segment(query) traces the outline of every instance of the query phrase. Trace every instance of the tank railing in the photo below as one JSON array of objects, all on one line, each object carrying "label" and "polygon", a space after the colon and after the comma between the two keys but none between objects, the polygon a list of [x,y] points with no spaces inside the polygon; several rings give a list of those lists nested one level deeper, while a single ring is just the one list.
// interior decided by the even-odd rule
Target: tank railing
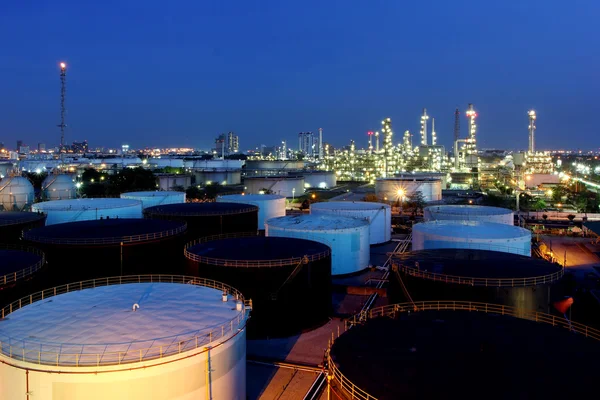
[{"label": "tank railing", "polygon": [[[80,210],[84,212],[87,211],[103,210],[112,209],[129,208],[143,204],[140,200],[132,199],[122,199],[124,200],[128,200],[132,201],[128,204],[117,204],[117,202],[110,204],[106,204],[98,206],[94,206],[90,205],[89,206],[90,202],[86,201],[87,204],[81,207],[77,207],[78,201],[76,201],[80,199],[69,199],[75,201],[74,203],[68,206],[54,207],[47,207],[43,204],[48,202],[35,203],[35,211],[46,213],[50,211],[71,211]],[[122,200],[119,198],[109,197],[107,198],[98,198],[104,201],[108,199]],[[94,198],[89,198],[84,200],[90,200]],[[52,200],[55,201],[62,201],[60,200]],[[97,203],[101,203],[100,201]]]},{"label": "tank railing", "polygon": [[0,286],[10,284],[25,278],[33,274],[43,267],[45,263],[45,254],[41,251],[32,247],[17,245],[4,244],[0,246],[0,250],[19,250],[38,255],[41,257],[39,261],[29,267],[0,276]]},{"label": "tank railing", "polygon": [[0,218],[0,226],[5,227],[3,226],[19,225],[17,224],[28,223],[32,223],[37,222],[41,220],[46,217],[46,214],[41,212],[27,212],[30,214],[38,216],[39,218],[34,219],[29,217],[25,218],[18,219],[12,220],[1,220]]},{"label": "tank railing", "polygon": [[222,258],[206,257],[188,251],[189,248],[196,245],[212,241],[233,238],[256,237],[264,236],[264,234],[255,232],[242,232],[209,236],[197,239],[187,244],[184,250],[184,254],[187,259],[195,262],[219,266],[244,268],[263,267],[279,267],[292,265],[296,265],[302,262],[313,262],[332,255],[330,250],[318,253],[285,259],[249,260],[234,260]]},{"label": "tank railing", "polygon": [[121,243],[125,244],[149,241],[174,236],[185,232],[187,228],[187,223],[174,229],[159,232],[144,234],[117,237],[99,238],[54,238],[35,236],[25,232],[23,236],[26,240],[39,243],[66,244],[79,245],[91,244],[94,245],[120,244]]},{"label": "tank railing", "polygon": [[393,266],[398,268],[402,272],[410,276],[420,278],[427,279],[439,282],[459,284],[473,286],[498,287],[519,287],[534,286],[554,282],[560,279],[564,276],[564,269],[562,268],[555,272],[550,274],[539,276],[515,278],[491,278],[471,277],[450,275],[426,271],[416,267],[393,263]]},{"label": "tank railing", "polygon": [[[167,216],[180,217],[197,217],[208,216],[231,215],[246,213],[256,211],[258,211],[259,206],[249,206],[245,208],[240,208],[233,210],[190,210],[186,212],[182,212],[163,210],[149,210],[147,207],[143,212],[149,215],[149,216],[158,218]],[[243,204],[241,203],[233,203],[236,204]],[[160,205],[155,207],[161,207]]]},{"label": "tank railing", "polygon": [[186,276],[164,275],[132,275],[97,279],[68,284],[44,290],[18,300],[1,309],[1,319],[24,306],[65,293],[106,286],[136,283],[172,283],[187,284],[217,289],[232,296],[235,301],[243,304],[235,317],[219,325],[178,335],[140,341],[105,344],[60,344],[44,343],[9,337],[0,333],[0,354],[17,360],[42,365],[77,367],[84,367],[118,365],[152,360],[171,356],[196,349],[206,349],[214,341],[236,333],[245,327],[246,320],[246,312],[252,309],[252,300],[245,300],[241,292],[223,283],[208,279]]},{"label": "tank railing", "polygon": [[[347,328],[357,325],[362,325],[369,319],[380,317],[396,318],[399,314],[425,311],[459,311],[478,312],[509,316],[551,325],[555,327],[562,328],[595,340],[600,341],[600,330],[575,322],[566,319],[562,317],[531,310],[496,304],[462,301],[419,301],[421,302],[395,304],[378,307],[367,311],[362,311],[346,321]],[[352,399],[371,400],[377,400],[377,398],[358,387],[341,372],[331,356],[331,344],[326,352],[327,368],[332,380],[344,390]]]}]

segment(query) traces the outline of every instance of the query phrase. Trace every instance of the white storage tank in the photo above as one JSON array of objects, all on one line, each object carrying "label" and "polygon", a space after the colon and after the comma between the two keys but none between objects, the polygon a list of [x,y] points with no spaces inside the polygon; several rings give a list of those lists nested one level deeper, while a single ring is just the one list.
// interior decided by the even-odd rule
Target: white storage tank
[{"label": "white storage tank", "polygon": [[305,188],[312,188],[327,189],[335,187],[337,185],[337,181],[336,176],[334,171],[305,171],[301,173],[304,177],[305,183]]},{"label": "white storage tank", "polygon": [[142,204],[141,200],[113,198],[88,198],[84,199],[59,200],[36,203],[32,207],[32,212],[42,212],[47,214],[46,225],[50,225],[69,222],[92,220],[107,218],[142,218]]},{"label": "white storage tank", "polygon": [[141,191],[137,192],[129,192],[120,194],[120,198],[125,199],[141,200],[143,209],[153,206],[169,204],[180,204],[186,202],[186,196],[185,192],[171,191]]},{"label": "white storage tank", "polygon": [[265,230],[266,236],[286,237],[312,240],[328,245],[332,252],[332,275],[344,275],[361,271],[369,266],[370,258],[369,233],[369,224],[367,220],[338,216],[308,215],[276,217],[265,221]]},{"label": "white storage tank", "polygon": [[289,198],[303,195],[305,188],[303,176],[282,175],[280,176],[261,176],[245,177],[244,182],[245,192],[249,194],[259,194],[266,193],[277,194]]},{"label": "white storage tank", "polygon": [[437,178],[419,177],[393,177],[389,178],[378,178],[375,183],[375,189],[377,197],[381,199],[386,199],[390,202],[402,201],[406,201],[410,195],[418,191],[422,193],[426,202],[440,201],[442,198],[442,184],[441,180]]},{"label": "white storage tank", "polygon": [[498,207],[481,206],[471,205],[441,205],[437,206],[429,206],[424,209],[424,221],[441,220],[461,220],[478,221],[498,223],[509,225],[514,225],[514,216],[512,210]]},{"label": "white storage tank", "polygon": [[214,169],[208,170],[200,170],[196,169],[192,172],[195,178],[195,184],[204,186],[212,184],[229,185],[237,185],[241,183],[241,170]]},{"label": "white storage tank", "polygon": [[370,245],[378,244],[387,242],[391,240],[391,206],[381,203],[345,201],[334,201],[332,202],[321,202],[312,204],[310,208],[311,215],[339,215],[367,220],[370,224]]},{"label": "white storage tank", "polygon": [[449,248],[486,250],[518,254],[527,256],[531,256],[531,232],[524,228],[502,224],[478,221],[455,221],[441,220],[419,223],[413,226],[412,235],[412,250],[438,249]]},{"label": "white storage tank", "polygon": [[32,184],[27,178],[19,176],[8,176],[0,181],[0,204],[5,211],[20,211],[28,209],[30,208],[34,201],[34,189]]},{"label": "white storage tank", "polygon": [[0,399],[26,399],[26,391],[38,400],[175,399],[246,399],[246,324],[249,310],[240,291],[218,282],[190,277],[163,275],[142,275],[99,279],[61,286],[28,296],[3,309],[0,336],[0,375],[3,383],[0,387]]},{"label": "white storage tank", "polygon": [[304,161],[292,160],[246,160],[246,172],[247,176],[256,175],[269,175],[286,173],[288,171],[298,171],[303,169],[305,165]]},{"label": "white storage tank", "polygon": [[278,217],[286,215],[286,199],[284,196],[276,195],[245,194],[243,195],[231,195],[219,196],[216,200],[217,202],[238,203],[255,205],[259,207],[258,216],[258,230],[265,230],[265,221],[271,218]]},{"label": "white storage tank", "polygon": [[45,200],[58,200],[73,199],[77,197],[77,189],[71,175],[63,174],[49,174],[44,180],[41,187],[42,191],[42,195]]},{"label": "white storage tank", "polygon": [[209,160],[193,159],[185,159],[184,164],[185,168],[198,169],[221,169],[240,170],[245,163],[245,160],[229,160],[213,159]]}]

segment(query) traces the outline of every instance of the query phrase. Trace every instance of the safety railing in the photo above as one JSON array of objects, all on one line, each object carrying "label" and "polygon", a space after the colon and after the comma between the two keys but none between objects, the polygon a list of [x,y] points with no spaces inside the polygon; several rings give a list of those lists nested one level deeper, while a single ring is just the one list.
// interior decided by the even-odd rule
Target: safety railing
[{"label": "safety railing", "polygon": [[136,283],[170,283],[187,284],[217,289],[232,296],[240,307],[236,306],[236,316],[221,324],[172,336],[139,341],[103,344],[71,344],[47,343],[21,338],[12,338],[0,332],[0,354],[21,361],[43,365],[81,367],[119,365],[162,358],[201,348],[208,348],[214,341],[225,340],[229,336],[237,333],[246,324],[246,311],[252,308],[252,300],[244,300],[242,293],[228,285],[213,280],[187,276],[163,275],[133,275],[89,280],[51,288],[20,299],[2,308],[1,319],[23,307],[61,294],[100,287]]},{"label": "safety railing", "polygon": [[18,245],[13,245],[5,244],[0,246],[0,250],[13,250],[22,251],[35,254],[41,257],[39,260],[33,264],[23,269],[6,274],[0,276],[0,286],[2,286],[14,283],[20,280],[24,279],[33,274],[44,266],[45,262],[45,254],[41,251],[35,248]]},{"label": "safety railing", "polygon": [[[68,211],[73,212],[77,210],[87,211],[128,208],[135,207],[142,204],[141,200],[131,199],[125,199],[110,197],[100,198],[99,201],[94,202],[95,198],[90,198],[70,200],[57,200],[35,203],[33,208],[37,213],[37,211],[46,213],[50,211]],[[56,204],[59,202],[67,203],[69,204]],[[127,202],[122,200],[129,200]]]},{"label": "safety railing", "polygon": [[441,282],[473,286],[498,287],[521,287],[534,286],[553,282],[562,278],[564,274],[564,269],[562,268],[553,273],[545,275],[532,277],[510,278],[492,278],[470,277],[450,275],[425,271],[415,267],[405,265],[393,264],[398,270],[410,276],[425,279]]},{"label": "safety railing", "polygon": [[260,260],[235,260],[229,259],[208,257],[196,254],[188,250],[195,245],[217,240],[235,238],[254,237],[265,236],[255,232],[242,232],[240,233],[234,233],[218,235],[214,235],[201,238],[188,243],[184,250],[184,254],[187,259],[195,262],[213,265],[229,267],[249,268],[262,267],[279,267],[299,264],[303,263],[316,261],[331,255],[331,251],[327,250],[319,253],[284,259]]},{"label": "safety railing", "polygon": [[117,245],[121,243],[126,244],[142,242],[155,240],[178,235],[186,231],[187,227],[187,223],[185,223],[174,229],[151,233],[135,235],[100,238],[60,238],[37,236],[33,235],[30,231],[23,233],[23,238],[29,241],[39,243],[64,244],[75,245]]},{"label": "safety railing", "polygon": [[[27,214],[31,214],[32,215],[25,218],[13,219],[0,219],[0,226],[5,226],[16,225],[26,223],[31,223],[36,222],[42,219],[46,218],[46,214],[39,212],[27,212]],[[37,216],[34,219],[33,216]]]},{"label": "safety railing", "polygon": [[[449,249],[454,250],[478,250],[491,251],[515,254],[529,257],[531,254],[529,247],[523,247],[488,243],[482,242],[446,242],[437,245],[442,245],[446,247],[435,247],[435,242],[428,245],[432,247],[422,250],[445,250]],[[456,244],[456,247],[452,247],[452,244]]]},{"label": "safety railing", "polygon": [[[460,311],[489,313],[514,317],[551,325],[555,327],[563,328],[591,339],[600,341],[600,330],[557,316],[530,310],[495,304],[463,301],[424,301],[420,302],[395,304],[378,307],[367,311],[363,311],[346,321],[346,328],[356,325],[362,325],[369,319],[380,317],[387,317],[394,318],[402,313],[429,311]],[[326,353],[327,367],[328,373],[333,381],[343,389],[352,399],[369,400],[377,400],[377,398],[358,387],[347,377],[341,372],[332,357],[330,346]]]}]

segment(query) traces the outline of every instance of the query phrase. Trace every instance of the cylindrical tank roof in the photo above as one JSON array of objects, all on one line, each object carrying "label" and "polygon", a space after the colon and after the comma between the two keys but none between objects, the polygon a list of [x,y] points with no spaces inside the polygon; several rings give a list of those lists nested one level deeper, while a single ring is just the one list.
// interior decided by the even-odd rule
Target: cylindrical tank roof
[{"label": "cylindrical tank roof", "polygon": [[437,221],[431,221],[415,224],[413,227],[413,231],[423,232],[432,235],[443,237],[449,237],[471,239],[505,239],[530,237],[532,233],[528,230],[520,227],[479,221],[471,221],[459,220],[455,221],[445,220],[439,220]]},{"label": "cylindrical tank roof", "polygon": [[121,194],[121,198],[129,198],[138,199],[142,198],[165,197],[180,197],[185,194],[184,192],[172,191],[138,191],[134,192],[126,192]]},{"label": "cylindrical tank roof", "polygon": [[[215,347],[236,335],[246,327],[246,312],[243,295],[235,289],[218,282],[190,277],[162,275],[140,275],[98,279],[45,290],[14,303],[12,308],[3,308],[2,337],[2,351],[0,357],[11,358],[30,364],[52,365],[55,369],[63,367],[92,367],[97,369],[103,366],[140,363],[188,352],[192,354],[206,351],[206,346]],[[223,293],[228,293],[227,298],[223,302]]]},{"label": "cylindrical tank roof", "polygon": [[282,237],[249,236],[229,237],[215,236],[206,238],[195,244],[190,244],[185,250],[185,254],[188,259],[202,263],[218,265],[225,267],[277,267],[297,264],[305,259],[311,261],[330,256],[331,250],[324,244],[314,241],[302,239]]},{"label": "cylindrical tank roof", "polygon": [[217,202],[230,202],[255,205],[259,207],[258,218],[258,229],[263,230],[265,229],[264,224],[266,220],[274,217],[285,216],[286,214],[286,198],[283,196],[272,194],[246,194],[242,195],[236,194],[238,195],[230,195],[220,196],[217,198]]},{"label": "cylindrical tank roof", "polygon": [[78,210],[109,209],[130,207],[138,205],[142,206],[140,200],[113,198],[87,198],[85,199],[81,199],[59,200],[36,203],[34,207],[36,209],[43,212],[54,211],[71,211],[75,212]]},{"label": "cylindrical tank roof", "polygon": [[356,201],[331,201],[327,202],[321,202],[315,203],[311,205],[311,209],[319,209],[342,210],[379,210],[383,208],[390,209],[392,208],[388,205],[383,203],[370,202]]},{"label": "cylindrical tank roof", "polygon": [[459,220],[484,220],[491,217],[494,221],[487,221],[492,222],[506,221],[505,223],[512,225],[513,223],[513,211],[509,209],[497,207],[470,205],[441,205],[437,206],[430,206],[425,208],[424,212],[426,220],[448,219]]},{"label": "cylindrical tank roof", "polygon": [[194,203],[176,204],[162,205],[150,207],[145,210],[145,213],[152,215],[177,216],[206,216],[238,214],[258,211],[258,207],[254,205],[237,203],[217,202],[212,202],[208,203]]},{"label": "cylindrical tank roof", "polygon": [[286,216],[269,219],[265,225],[292,231],[317,231],[332,232],[365,227],[369,227],[369,222],[363,219],[351,218],[352,217],[313,215],[302,215],[298,216]]},{"label": "cylindrical tank roof", "polygon": [[23,238],[28,241],[38,243],[43,243],[77,245],[106,245],[138,243],[163,239],[185,232],[187,226],[185,222],[179,221],[140,219],[103,219],[57,224],[30,230],[23,234]]},{"label": "cylindrical tank roof", "polygon": [[33,212],[18,212],[0,211],[0,227],[21,224],[25,224],[33,222],[40,221],[46,218],[45,214],[41,213]]}]

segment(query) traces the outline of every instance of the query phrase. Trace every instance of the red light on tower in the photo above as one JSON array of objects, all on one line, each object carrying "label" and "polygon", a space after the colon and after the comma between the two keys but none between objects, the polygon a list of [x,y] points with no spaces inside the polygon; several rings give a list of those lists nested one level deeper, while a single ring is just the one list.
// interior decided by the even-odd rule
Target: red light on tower
[{"label": "red light on tower", "polygon": [[370,136],[374,135],[373,134],[373,131],[369,131],[366,133]]}]

